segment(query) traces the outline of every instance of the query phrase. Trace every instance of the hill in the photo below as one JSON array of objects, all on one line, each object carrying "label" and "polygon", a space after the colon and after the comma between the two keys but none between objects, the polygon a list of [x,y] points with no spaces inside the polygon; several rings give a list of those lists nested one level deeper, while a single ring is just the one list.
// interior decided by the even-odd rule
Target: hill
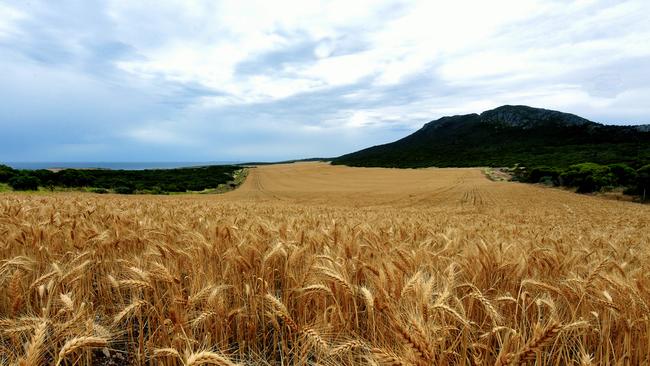
[{"label": "hill", "polygon": [[517,164],[528,166],[539,166],[546,165],[563,167],[588,161],[601,164],[624,163],[637,167],[650,163],[650,125],[626,126],[603,125],[572,114],[532,107],[506,105],[481,113],[444,117],[425,124],[420,130],[395,142],[371,147],[333,159],[332,164],[355,166],[412,168],[434,166],[443,167],[492,166],[510,166]]}]

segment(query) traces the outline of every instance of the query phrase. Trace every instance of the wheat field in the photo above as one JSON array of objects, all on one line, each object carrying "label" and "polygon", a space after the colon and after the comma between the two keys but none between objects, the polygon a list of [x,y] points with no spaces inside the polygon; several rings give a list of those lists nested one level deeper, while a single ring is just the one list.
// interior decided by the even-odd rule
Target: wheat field
[{"label": "wheat field", "polygon": [[434,169],[406,170],[351,168],[314,163],[253,167],[243,187],[225,195],[127,196],[74,193],[40,194],[0,193],[0,365],[228,365],[633,365],[650,363],[650,207],[517,183],[489,181],[479,169]]}]

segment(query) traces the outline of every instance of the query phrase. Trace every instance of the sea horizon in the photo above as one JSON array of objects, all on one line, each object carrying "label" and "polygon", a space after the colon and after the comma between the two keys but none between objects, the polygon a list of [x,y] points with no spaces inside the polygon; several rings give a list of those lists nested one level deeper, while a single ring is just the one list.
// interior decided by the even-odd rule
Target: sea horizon
[{"label": "sea horizon", "polygon": [[35,170],[42,169],[100,169],[123,170],[169,169],[213,165],[225,165],[240,164],[244,161],[210,161],[206,162],[4,162],[0,163],[7,165],[15,169]]}]

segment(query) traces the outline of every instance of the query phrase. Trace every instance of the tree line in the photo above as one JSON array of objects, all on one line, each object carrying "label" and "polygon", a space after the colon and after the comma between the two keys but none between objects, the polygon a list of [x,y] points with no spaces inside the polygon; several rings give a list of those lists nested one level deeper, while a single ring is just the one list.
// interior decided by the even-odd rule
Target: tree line
[{"label": "tree line", "polygon": [[624,163],[618,163],[606,165],[588,162],[587,163],[575,164],[565,168],[544,166],[536,167],[531,169],[519,168],[512,169],[517,180],[532,183],[543,183],[556,186],[574,187],[578,193],[587,193],[610,189],[616,187],[624,187],[623,193],[631,195],[638,195],[644,200],[650,199],[650,164],[635,169]]},{"label": "tree line", "polygon": [[40,187],[48,188],[52,190],[56,188],[87,188],[97,193],[120,193],[124,194],[137,193],[156,193],[198,191],[215,188],[222,184],[233,184],[234,175],[242,167],[230,165],[219,165],[200,167],[169,169],[126,170],[94,169],[67,169],[55,171],[45,169],[33,170],[19,170],[0,164],[0,183],[6,183],[15,190],[36,190]]}]

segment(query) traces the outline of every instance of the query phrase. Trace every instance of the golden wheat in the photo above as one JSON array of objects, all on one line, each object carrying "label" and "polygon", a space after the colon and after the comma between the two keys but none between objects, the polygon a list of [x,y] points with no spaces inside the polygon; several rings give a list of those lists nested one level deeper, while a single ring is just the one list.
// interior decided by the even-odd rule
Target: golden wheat
[{"label": "golden wheat", "polygon": [[417,170],[359,169],[313,164],[297,164],[254,168],[243,186],[227,195],[161,196],[123,196],[74,193],[40,194],[0,193],[0,364],[197,365],[288,365],[531,364],[541,365],[644,364],[650,351],[650,277],[650,207],[521,184],[489,181],[476,169],[427,169]]},{"label": "golden wheat", "polygon": [[58,365],[70,354],[76,351],[76,350],[88,348],[106,347],[108,343],[107,339],[99,337],[88,336],[84,337],[76,337],[69,340],[65,342],[63,346],[60,350],[58,354],[58,359],[56,364]]}]

